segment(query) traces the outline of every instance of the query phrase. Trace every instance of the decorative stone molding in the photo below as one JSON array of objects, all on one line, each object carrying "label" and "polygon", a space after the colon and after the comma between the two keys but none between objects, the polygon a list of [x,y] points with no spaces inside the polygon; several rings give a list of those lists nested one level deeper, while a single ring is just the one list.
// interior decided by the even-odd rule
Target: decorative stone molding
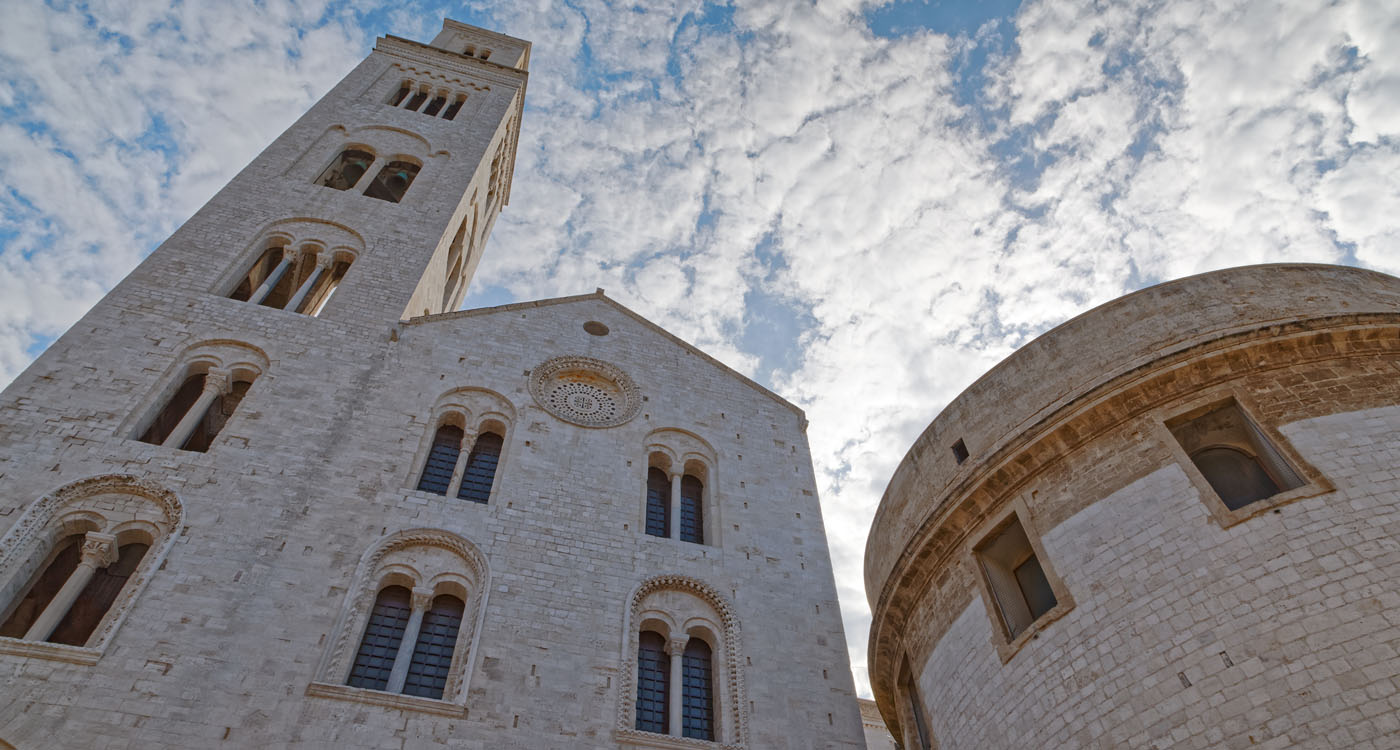
[{"label": "decorative stone molding", "polygon": [[[741,668],[741,634],[737,618],[730,603],[717,589],[698,579],[680,574],[655,576],[641,584],[631,598],[624,622],[624,650],[619,678],[619,709],[615,739],[625,748],[708,748],[712,750],[742,750],[747,747],[748,720],[745,679]],[[691,594],[707,604],[719,619],[723,631],[716,656],[721,663],[716,678],[717,741],[706,741],[635,730],[636,664],[642,614],[649,596],[670,590]]]},{"label": "decorative stone molding", "polygon": [[633,419],[640,409],[640,392],[632,380],[617,367],[604,361],[582,356],[555,357],[535,367],[530,373],[529,390],[538,405],[552,415],[564,421],[581,426],[599,428],[619,426]]},{"label": "decorative stone molding", "polygon": [[64,537],[85,530],[91,539],[84,542],[83,554],[102,554],[100,539],[110,534],[105,554],[108,563],[115,557],[115,537],[127,528],[139,528],[152,535],[151,546],[85,645],[80,647],[0,637],[0,652],[81,664],[94,664],[103,654],[119,626],[184,527],[182,505],[174,493],[156,483],[130,475],[108,474],[73,482],[35,501],[0,540],[0,605],[17,596],[50,554],[54,544]]},{"label": "decorative stone molding", "polygon": [[[485,558],[473,544],[457,535],[443,530],[419,528],[395,532],[383,538],[365,554],[357,568],[342,610],[335,624],[334,636],[317,669],[317,678],[307,690],[309,695],[457,715],[464,709],[470,672],[478,651],[476,647],[489,586],[489,572]],[[389,567],[398,575],[408,574],[415,578],[410,587],[415,597],[440,593],[432,586],[435,581],[455,582],[466,588],[465,609],[442,699],[432,699],[354,688],[344,685],[368,617]],[[436,549],[449,552],[453,563],[426,569],[412,564],[412,551],[417,548]]]}]

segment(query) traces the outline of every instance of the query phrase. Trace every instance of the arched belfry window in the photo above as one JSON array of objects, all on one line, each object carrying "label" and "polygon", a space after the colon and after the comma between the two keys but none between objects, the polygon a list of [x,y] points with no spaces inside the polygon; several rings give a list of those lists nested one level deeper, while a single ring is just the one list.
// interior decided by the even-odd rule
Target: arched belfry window
[{"label": "arched belfry window", "polygon": [[134,437],[142,442],[196,452],[207,452],[246,396],[265,366],[265,359],[252,351],[225,345],[206,349],[195,348],[189,357],[190,363],[182,368],[178,383],[168,395],[162,397],[136,431]]},{"label": "arched belfry window", "polygon": [[352,147],[341,151],[335,159],[321,174],[316,180],[317,184],[339,190],[349,190],[356,186],[375,161],[375,155],[367,149]]},{"label": "arched belfry window", "polygon": [[313,241],[297,244],[282,236],[273,236],[266,249],[239,280],[228,296],[232,299],[314,316],[319,313],[339,285],[354,259],[353,253],[343,248],[328,250],[321,243]]},{"label": "arched belfry window", "polygon": [[466,699],[472,635],[480,625],[483,593],[490,585],[485,560],[473,544],[452,533],[435,529],[409,529],[389,535],[367,553],[357,570],[333,639],[318,669],[318,679],[310,687],[307,694],[401,707],[427,707],[412,701],[433,700],[463,705]]},{"label": "arched belfry window", "polygon": [[391,161],[382,168],[364,192],[367,196],[395,203],[400,201],[418,174],[420,166],[411,162],[402,160]]},{"label": "arched belfry window", "polygon": [[15,652],[10,644],[26,642],[90,649],[82,654],[69,653],[61,658],[83,662],[94,661],[168,549],[173,534],[182,524],[182,510],[174,495],[152,484],[119,475],[107,475],[77,482],[39,500],[24,513],[0,544],[0,652]]},{"label": "arched belfry window", "polygon": [[468,388],[450,392],[439,399],[431,438],[420,454],[414,487],[420,491],[485,504],[489,502],[499,482],[499,474],[513,409],[503,397],[490,391]]},{"label": "arched belfry window", "polygon": [[675,539],[683,542],[714,545],[718,543],[717,505],[712,491],[715,455],[707,443],[691,433],[673,429],[658,429],[648,436],[648,455],[641,528],[647,535]]},{"label": "arched belfry window", "polygon": [[740,671],[739,630],[730,605],[714,589],[697,580],[682,576],[661,576],[643,583],[634,595],[627,618],[631,631],[624,698],[620,706],[620,725],[633,728],[623,732],[623,739],[646,745],[650,734],[742,745],[745,741],[747,721],[743,676]]}]

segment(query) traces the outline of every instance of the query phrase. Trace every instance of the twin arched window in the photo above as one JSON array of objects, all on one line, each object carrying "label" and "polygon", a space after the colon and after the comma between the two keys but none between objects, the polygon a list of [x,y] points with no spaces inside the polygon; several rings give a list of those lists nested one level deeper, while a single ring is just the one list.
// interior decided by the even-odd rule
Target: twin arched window
[{"label": "twin arched window", "polygon": [[686,473],[669,475],[666,471],[655,465],[648,467],[646,489],[645,532],[653,536],[674,538],[699,544],[705,544],[705,485],[697,474],[704,470],[700,467],[689,467]]},{"label": "twin arched window", "polygon": [[[181,523],[182,509],[172,494],[131,477],[107,475],[76,482],[40,499],[15,523],[0,544],[0,628],[0,637],[34,642],[100,649],[110,636],[116,618],[132,601]],[[82,657],[96,660],[95,653]],[[0,652],[8,649],[0,641]]]},{"label": "twin arched window", "polygon": [[401,585],[389,585],[378,593],[346,684],[350,686],[436,699],[443,698],[465,610],[464,600],[451,594],[434,595],[431,589],[409,589]]},{"label": "twin arched window", "polygon": [[669,641],[660,633],[648,630],[640,633],[637,664],[636,730],[713,741],[715,734],[713,675],[713,651],[707,642],[695,636]]},{"label": "twin arched window", "polygon": [[143,442],[197,452],[206,452],[248,392],[259,373],[258,369],[246,364],[223,368],[207,360],[198,360],[187,368],[180,385],[138,434],[137,439]]},{"label": "twin arched window", "polygon": [[416,487],[421,491],[450,496],[485,504],[489,500],[504,442],[502,436],[491,429],[472,435],[454,424],[441,424],[436,431]]},{"label": "twin arched window", "polygon": [[418,112],[433,117],[440,117],[446,120],[454,120],[467,100],[467,94],[440,88],[435,89],[427,84],[419,84],[409,80],[404,80],[396,91],[392,94],[387,102],[390,106]]},{"label": "twin arched window", "polygon": [[[375,175],[362,189],[366,196],[397,203],[401,200],[421,169],[421,165],[402,156],[387,160],[378,159],[372,151],[364,147],[351,147],[343,150],[321,174],[316,180],[317,184],[343,191],[359,188],[371,174]],[[376,172],[373,167],[382,161],[386,161]]]}]

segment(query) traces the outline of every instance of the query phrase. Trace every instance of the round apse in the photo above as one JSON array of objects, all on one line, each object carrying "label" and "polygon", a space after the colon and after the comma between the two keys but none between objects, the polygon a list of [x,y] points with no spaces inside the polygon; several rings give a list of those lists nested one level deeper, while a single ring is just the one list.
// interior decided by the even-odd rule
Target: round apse
[{"label": "round apse", "polygon": [[529,389],[534,399],[543,409],[561,420],[585,427],[610,427],[624,424],[635,416],[640,406],[640,397],[634,382],[617,367],[607,362],[587,357],[554,357],[531,370]]}]

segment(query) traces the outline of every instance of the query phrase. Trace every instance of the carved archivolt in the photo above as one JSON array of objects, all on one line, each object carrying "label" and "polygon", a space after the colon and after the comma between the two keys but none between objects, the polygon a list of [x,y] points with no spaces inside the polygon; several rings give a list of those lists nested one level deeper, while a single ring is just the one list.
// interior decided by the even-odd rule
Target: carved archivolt
[{"label": "carved archivolt", "polygon": [[[154,571],[158,569],[173,542],[183,527],[183,508],[176,495],[159,484],[130,475],[110,474],[92,477],[69,484],[37,500],[19,517],[0,542],[0,606],[11,602],[44,562],[54,544],[69,534],[90,531],[116,535],[136,533],[149,542],[150,548],[89,640],[85,648],[101,654]],[[35,654],[35,647],[52,648],[56,653],[69,651],[73,648],[49,644],[28,644],[27,653]]]},{"label": "carved archivolt", "polygon": [[[689,576],[673,574],[653,577],[641,584],[631,598],[624,624],[625,630],[623,664],[619,681],[619,705],[617,731],[619,739],[642,746],[647,746],[651,737],[663,742],[665,747],[687,746],[740,750],[747,746],[748,722],[745,679],[740,666],[742,648],[740,627],[732,606],[715,588],[700,580]],[[681,623],[688,619],[684,613],[666,613],[665,603],[658,601],[668,592],[680,592],[698,598],[710,612],[722,632],[714,634],[719,642],[710,644],[716,652],[715,709],[718,720],[717,742],[713,742],[641,732],[635,729],[636,679],[636,662],[641,626],[653,613]]]},{"label": "carved archivolt", "polygon": [[604,361],[582,356],[554,357],[531,370],[529,389],[536,402],[549,413],[562,420],[585,427],[614,427],[630,421],[639,412],[641,400],[639,391],[633,381],[617,367]]},{"label": "carved archivolt", "polygon": [[451,532],[435,529],[411,529],[393,533],[383,538],[365,554],[356,570],[355,577],[336,625],[335,637],[318,670],[318,681],[338,686],[345,682],[368,616],[379,591],[389,580],[410,587],[429,587],[463,596],[466,607],[442,701],[460,704],[464,701],[489,579],[489,572],[485,558],[472,543]]}]

